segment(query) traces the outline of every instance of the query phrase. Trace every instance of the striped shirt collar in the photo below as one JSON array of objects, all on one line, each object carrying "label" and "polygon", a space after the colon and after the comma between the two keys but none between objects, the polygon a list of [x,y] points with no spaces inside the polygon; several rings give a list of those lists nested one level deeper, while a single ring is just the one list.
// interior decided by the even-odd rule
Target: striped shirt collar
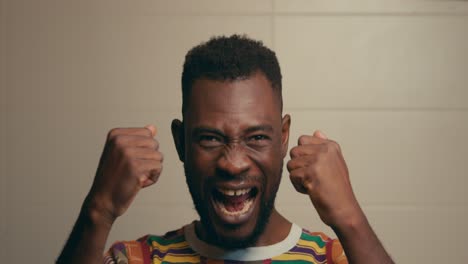
[{"label": "striped shirt collar", "polygon": [[297,225],[293,223],[288,236],[283,240],[270,246],[251,247],[243,249],[230,250],[226,250],[207,243],[198,238],[195,232],[195,222],[184,226],[184,234],[187,241],[191,248],[202,256],[213,259],[219,259],[239,261],[254,261],[270,259],[288,251],[296,245],[300,238],[303,230]]}]

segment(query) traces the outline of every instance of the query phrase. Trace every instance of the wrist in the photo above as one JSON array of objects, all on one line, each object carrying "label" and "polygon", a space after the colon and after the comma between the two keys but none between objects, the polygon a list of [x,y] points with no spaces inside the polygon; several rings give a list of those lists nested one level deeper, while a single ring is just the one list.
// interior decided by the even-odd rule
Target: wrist
[{"label": "wrist", "polygon": [[358,233],[364,228],[369,225],[366,217],[364,213],[360,207],[356,208],[352,213],[343,215],[343,216],[337,218],[336,222],[329,226],[335,231],[335,233],[345,234],[349,234]]},{"label": "wrist", "polygon": [[97,227],[106,227],[110,229],[115,221],[116,217],[110,213],[107,209],[94,199],[87,197],[82,207],[81,212],[81,216],[85,218],[90,225]]}]

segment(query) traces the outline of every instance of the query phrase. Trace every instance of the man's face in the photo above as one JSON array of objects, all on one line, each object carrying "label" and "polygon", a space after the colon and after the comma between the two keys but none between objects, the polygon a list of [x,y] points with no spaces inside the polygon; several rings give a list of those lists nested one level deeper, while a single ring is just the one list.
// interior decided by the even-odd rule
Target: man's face
[{"label": "man's face", "polygon": [[257,73],[246,79],[228,82],[203,79],[195,81],[184,117],[184,140],[183,149],[179,146],[179,152],[182,156],[188,185],[197,210],[200,216],[206,239],[223,247],[230,248],[251,246],[255,243],[267,223],[274,204],[274,199],[280,183],[283,161],[286,152],[289,132],[289,117],[282,119],[280,101],[263,74]]}]

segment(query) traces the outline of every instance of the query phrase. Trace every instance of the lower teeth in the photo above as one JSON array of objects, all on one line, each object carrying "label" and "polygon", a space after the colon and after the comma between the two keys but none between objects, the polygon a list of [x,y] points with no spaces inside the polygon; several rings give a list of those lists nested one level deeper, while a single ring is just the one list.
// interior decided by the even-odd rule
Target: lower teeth
[{"label": "lower teeth", "polygon": [[253,202],[253,199],[248,199],[250,200],[245,201],[242,209],[238,211],[229,211],[227,210],[222,202],[219,202],[220,208],[223,213],[230,216],[236,216],[244,214],[249,210]]}]

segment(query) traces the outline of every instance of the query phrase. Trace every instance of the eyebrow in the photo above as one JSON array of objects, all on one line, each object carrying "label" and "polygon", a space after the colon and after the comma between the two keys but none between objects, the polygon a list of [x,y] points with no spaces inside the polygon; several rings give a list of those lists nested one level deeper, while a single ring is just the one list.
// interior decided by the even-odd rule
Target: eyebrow
[{"label": "eyebrow", "polygon": [[215,128],[204,126],[198,126],[200,127],[195,127],[192,131],[192,136],[193,136],[204,133],[212,133],[220,135],[223,135],[223,132],[220,130]]},{"label": "eyebrow", "polygon": [[[212,127],[204,126],[198,126],[200,127],[195,127],[192,131],[192,136],[194,136],[203,133],[211,133],[221,135],[219,136],[224,136],[224,133],[220,130]],[[271,133],[273,132],[273,127],[270,125],[255,125],[257,126],[252,126],[247,128],[244,132],[245,133],[252,133],[258,131],[263,131]]]},{"label": "eyebrow", "polygon": [[269,133],[273,132],[273,127],[270,125],[260,125],[256,126],[250,127],[245,130],[246,133],[250,133],[258,131],[271,132]]}]

